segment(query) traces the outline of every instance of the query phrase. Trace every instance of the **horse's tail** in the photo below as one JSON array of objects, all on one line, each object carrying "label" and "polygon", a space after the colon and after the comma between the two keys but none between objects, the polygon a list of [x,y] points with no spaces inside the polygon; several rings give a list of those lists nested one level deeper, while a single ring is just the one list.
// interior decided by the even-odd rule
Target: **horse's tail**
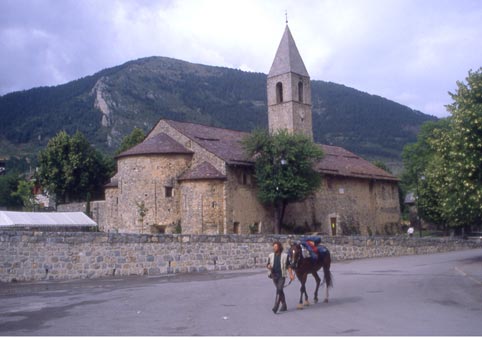
[{"label": "horse's tail", "polygon": [[329,251],[327,251],[327,255],[325,257],[323,267],[324,276],[324,280],[326,283],[327,287],[333,287],[333,278],[331,272],[330,273],[331,257]]}]

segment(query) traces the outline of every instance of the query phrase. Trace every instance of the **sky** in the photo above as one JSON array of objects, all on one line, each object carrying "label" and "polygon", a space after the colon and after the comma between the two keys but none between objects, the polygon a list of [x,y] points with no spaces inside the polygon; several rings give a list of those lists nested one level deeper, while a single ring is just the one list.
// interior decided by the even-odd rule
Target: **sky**
[{"label": "sky", "polygon": [[393,100],[425,113],[441,117],[448,116],[445,106],[453,101],[448,93],[456,91],[456,81],[464,81],[471,69],[475,71],[482,67],[482,1],[478,0],[200,0],[0,0],[0,95],[29,88],[62,84],[135,59],[152,56],[164,56],[207,65],[222,66],[256,72],[268,73],[286,24],[286,12],[289,26],[312,80],[330,81]]}]

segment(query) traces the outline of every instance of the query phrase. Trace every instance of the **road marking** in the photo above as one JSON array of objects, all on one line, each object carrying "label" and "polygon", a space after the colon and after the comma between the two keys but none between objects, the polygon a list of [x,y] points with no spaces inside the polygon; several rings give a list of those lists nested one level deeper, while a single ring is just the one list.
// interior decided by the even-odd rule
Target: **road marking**
[{"label": "road marking", "polygon": [[482,285],[482,281],[479,280],[473,277],[462,270],[460,268],[456,267],[454,269],[461,275],[468,278],[477,284]]}]

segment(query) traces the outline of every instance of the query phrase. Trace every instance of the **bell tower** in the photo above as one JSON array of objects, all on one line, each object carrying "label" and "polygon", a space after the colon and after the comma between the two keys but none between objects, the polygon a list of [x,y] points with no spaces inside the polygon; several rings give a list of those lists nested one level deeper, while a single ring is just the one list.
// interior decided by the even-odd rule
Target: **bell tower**
[{"label": "bell tower", "polygon": [[313,139],[312,122],[311,91],[310,78],[287,24],[267,78],[267,96],[269,129],[270,133],[276,132],[277,130],[284,129],[292,133],[301,133],[306,135]]}]

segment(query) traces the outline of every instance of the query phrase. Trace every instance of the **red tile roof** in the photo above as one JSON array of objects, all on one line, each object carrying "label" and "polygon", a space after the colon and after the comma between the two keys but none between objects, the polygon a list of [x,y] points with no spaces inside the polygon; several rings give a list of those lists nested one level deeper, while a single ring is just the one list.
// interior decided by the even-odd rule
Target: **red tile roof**
[{"label": "red tile roof", "polygon": [[[241,141],[250,134],[245,132],[213,127],[192,123],[165,120],[165,122],[180,132],[220,158],[230,165],[251,165],[255,162],[245,154]],[[318,144],[324,150],[324,158],[315,165],[317,170],[324,174],[329,174],[341,176],[384,180],[393,181],[398,181],[398,178],[377,167],[368,161],[341,147]]]},{"label": "red tile roof", "polygon": [[229,164],[243,164],[250,165],[254,162],[245,154],[241,141],[246,137],[249,136],[249,133],[221,128],[212,127],[198,124],[166,120],[168,124],[189,138],[197,143],[210,152],[214,154]]},{"label": "red tile roof", "polygon": [[199,165],[195,167],[184,172],[178,179],[179,181],[186,180],[192,180],[211,179],[215,179],[226,180],[226,176],[219,172],[214,166],[207,162],[204,162]]},{"label": "red tile roof", "polygon": [[182,145],[164,133],[159,134],[147,139],[135,146],[119,154],[116,158],[119,158],[131,156],[147,155],[162,154],[193,154],[193,152]]},{"label": "red tile roof", "polygon": [[353,177],[388,180],[393,181],[398,181],[397,177],[390,174],[374,165],[370,162],[343,148],[335,146],[324,145],[320,145],[324,153],[324,157],[315,166],[318,171],[325,174],[329,174],[348,177]]}]

